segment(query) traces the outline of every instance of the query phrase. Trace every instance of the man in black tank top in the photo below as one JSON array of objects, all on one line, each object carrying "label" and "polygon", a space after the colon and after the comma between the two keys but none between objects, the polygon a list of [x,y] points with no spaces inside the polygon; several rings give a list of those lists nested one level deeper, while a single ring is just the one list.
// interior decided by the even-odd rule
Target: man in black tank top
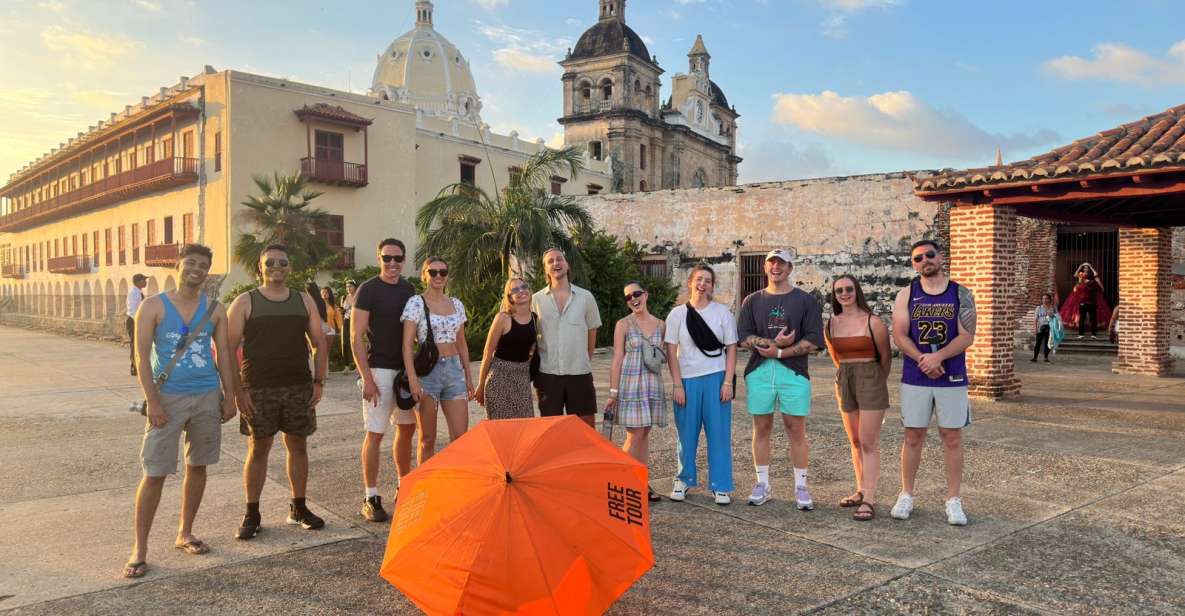
[{"label": "man in black tank top", "polygon": [[[318,312],[308,293],[288,288],[287,280],[292,270],[286,247],[271,244],[261,253],[258,267],[263,281],[262,286],[237,296],[229,311],[229,348],[237,349],[242,341],[242,377],[236,400],[241,417],[240,431],[249,438],[244,470],[247,513],[235,537],[244,540],[253,538],[261,528],[259,501],[266,477],[269,453],[276,433],[283,432],[292,497],[287,523],[309,529],[321,528],[325,522],[307,509],[305,495],[308,473],[307,437],[316,431],[315,407],[321,398],[327,367],[327,346]],[[310,374],[308,356],[309,344],[314,348],[315,374]]]}]

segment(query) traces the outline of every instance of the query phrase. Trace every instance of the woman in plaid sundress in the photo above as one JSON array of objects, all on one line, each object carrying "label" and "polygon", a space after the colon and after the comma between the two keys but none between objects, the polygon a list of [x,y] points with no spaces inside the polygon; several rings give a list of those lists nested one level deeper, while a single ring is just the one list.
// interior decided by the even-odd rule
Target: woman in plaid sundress
[{"label": "woman in plaid sundress", "polygon": [[[615,423],[627,428],[623,449],[644,465],[648,465],[648,442],[651,426],[666,427],[666,399],[661,375],[647,369],[643,361],[644,339],[657,348],[663,348],[663,336],[664,322],[648,312],[647,306],[648,292],[639,282],[629,282],[625,287],[625,300],[632,313],[616,322],[614,334],[614,357],[611,370],[609,397],[605,409],[615,409]],[[659,494],[650,489],[649,500],[654,501],[660,500]]]}]

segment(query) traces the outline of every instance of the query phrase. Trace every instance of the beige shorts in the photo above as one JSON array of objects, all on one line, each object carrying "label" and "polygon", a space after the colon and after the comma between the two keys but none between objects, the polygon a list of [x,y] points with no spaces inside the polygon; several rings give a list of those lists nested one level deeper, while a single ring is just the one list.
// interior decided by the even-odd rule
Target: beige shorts
[{"label": "beige shorts", "polygon": [[362,406],[365,430],[372,433],[385,434],[392,423],[399,425],[413,425],[417,423],[414,409],[403,410],[397,407],[394,387],[394,383],[399,371],[393,369],[377,368],[370,368],[371,372],[379,391],[379,400],[377,406],[363,399]]},{"label": "beige shorts", "polygon": [[837,369],[835,385],[836,397],[842,412],[852,412],[860,410],[875,411],[886,410],[889,406],[889,399],[887,387],[887,376],[880,367],[879,362],[841,363]]},{"label": "beige shorts", "polygon": [[155,427],[146,421],[141,453],[141,461],[145,476],[160,477],[176,473],[179,450],[179,438],[184,431],[185,449],[185,461],[188,466],[207,466],[219,462],[221,439],[221,423],[220,408],[222,397],[219,389],[202,394],[160,394],[161,404],[169,420],[163,426]]}]

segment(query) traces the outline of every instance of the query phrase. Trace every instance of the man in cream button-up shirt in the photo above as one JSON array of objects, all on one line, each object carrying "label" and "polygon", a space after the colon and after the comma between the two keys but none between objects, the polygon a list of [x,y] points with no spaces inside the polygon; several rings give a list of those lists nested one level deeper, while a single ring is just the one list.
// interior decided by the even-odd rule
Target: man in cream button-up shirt
[{"label": "man in cream button-up shirt", "polygon": [[575,414],[591,426],[595,423],[597,404],[590,360],[595,346],[596,332],[602,323],[594,297],[589,291],[571,284],[568,278],[569,268],[565,255],[561,250],[553,248],[543,254],[543,266],[549,282],[548,287],[534,294],[532,308],[538,316],[540,333],[540,373],[535,382],[541,416]]}]

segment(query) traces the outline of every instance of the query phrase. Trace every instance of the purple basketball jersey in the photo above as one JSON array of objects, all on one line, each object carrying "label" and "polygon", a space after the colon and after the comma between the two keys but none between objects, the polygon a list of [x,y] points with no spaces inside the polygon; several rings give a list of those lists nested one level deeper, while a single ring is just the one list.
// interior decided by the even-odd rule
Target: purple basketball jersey
[{"label": "purple basketball jersey", "polygon": [[[957,283],[950,281],[942,294],[930,295],[922,289],[919,277],[911,281],[909,301],[910,338],[922,353],[934,352],[948,345],[958,334],[959,300]],[[901,382],[912,385],[935,387],[958,387],[967,386],[965,352],[943,361],[945,373],[937,379],[932,379],[922,372],[914,360],[905,355]]]}]

